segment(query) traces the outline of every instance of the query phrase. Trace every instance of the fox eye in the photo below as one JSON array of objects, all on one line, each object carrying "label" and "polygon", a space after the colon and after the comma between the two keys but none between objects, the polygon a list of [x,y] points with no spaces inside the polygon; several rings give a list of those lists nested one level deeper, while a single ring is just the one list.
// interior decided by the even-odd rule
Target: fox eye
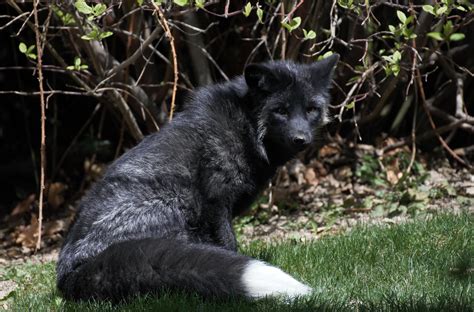
[{"label": "fox eye", "polygon": [[287,109],[283,107],[279,107],[279,108],[274,111],[277,113],[277,114],[285,116],[288,115],[288,111]]},{"label": "fox eye", "polygon": [[318,108],[314,106],[310,106],[306,108],[307,113],[316,113],[318,110]]}]

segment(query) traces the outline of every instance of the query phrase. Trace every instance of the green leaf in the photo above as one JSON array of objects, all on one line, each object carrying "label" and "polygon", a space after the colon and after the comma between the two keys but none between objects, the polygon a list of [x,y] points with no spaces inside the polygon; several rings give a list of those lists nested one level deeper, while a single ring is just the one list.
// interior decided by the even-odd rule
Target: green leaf
[{"label": "green leaf", "polygon": [[202,8],[200,9],[204,8],[205,0],[195,0],[195,6],[198,8]]},{"label": "green leaf", "polygon": [[243,11],[243,15],[246,17],[248,17],[250,14],[252,10],[252,6],[250,2],[248,2],[245,6]]},{"label": "green leaf", "polygon": [[154,3],[158,5],[160,5],[166,0],[153,0]]},{"label": "green leaf", "polygon": [[32,51],[35,49],[35,45],[30,45],[27,49],[26,53],[28,54],[33,52]]},{"label": "green leaf", "polygon": [[450,21],[447,21],[445,25],[443,25],[443,32],[445,36],[446,36],[450,35],[453,31],[453,25],[452,21],[448,20]]},{"label": "green leaf", "polygon": [[52,8],[53,11],[58,18],[60,18],[64,25],[73,25],[75,22],[73,16],[69,13],[65,13],[58,8],[58,7],[53,5]]},{"label": "green leaf", "polygon": [[93,11],[94,11],[93,14],[97,17],[101,15],[106,11],[107,7],[105,4],[98,3],[100,4],[95,5]]},{"label": "green leaf", "polygon": [[461,10],[459,11],[467,12],[467,9],[460,5],[456,6],[456,9]]},{"label": "green leaf", "polygon": [[291,32],[299,27],[301,23],[301,17],[296,17],[291,20],[292,21],[286,22],[282,22],[282,26],[285,27],[291,34]]},{"label": "green leaf", "polygon": [[56,16],[59,16],[57,17],[61,18],[65,15],[64,14],[57,6],[53,5],[51,6],[53,7],[51,7]]},{"label": "green leaf", "polygon": [[33,53],[28,53],[27,56],[28,58],[36,60],[37,59],[37,55]]},{"label": "green leaf", "polygon": [[398,64],[394,64],[390,66],[390,68],[392,72],[395,75],[393,76],[398,76],[398,75],[400,71],[400,66]]},{"label": "green leaf", "polygon": [[443,6],[439,8],[438,8],[436,12],[437,15],[441,15],[445,13],[448,9],[448,7],[447,6]]},{"label": "green leaf", "polygon": [[427,36],[439,41],[440,41],[444,40],[441,33],[439,32],[431,32],[427,33]]},{"label": "green leaf", "polygon": [[113,35],[113,32],[109,31],[105,31],[107,32],[103,32],[99,33],[99,40],[104,39]]},{"label": "green leaf", "polygon": [[450,35],[449,40],[452,41],[459,41],[465,39],[465,34],[461,33],[454,33]]},{"label": "green leaf", "polygon": [[322,55],[320,55],[317,59],[317,60],[321,60],[326,58],[332,55],[333,53],[332,51],[328,51],[326,52]]},{"label": "green leaf", "polygon": [[88,5],[85,1],[86,0],[78,0],[75,2],[75,6],[77,10],[81,13],[85,14],[89,14],[93,13],[93,8]]},{"label": "green leaf", "polygon": [[88,33],[88,34],[81,36],[82,39],[87,40],[98,40],[99,35],[99,31],[98,28],[95,28]]},{"label": "green leaf", "polygon": [[306,29],[303,29],[304,36],[304,40],[311,40],[316,38],[316,32],[312,30],[307,31]]},{"label": "green leaf", "polygon": [[26,53],[27,51],[27,47],[25,43],[23,42],[22,41],[19,45],[19,51],[22,53]]},{"label": "green leaf", "polygon": [[382,55],[382,58],[388,62],[392,63],[393,61],[393,56],[391,55],[387,55],[389,56]]},{"label": "green leaf", "polygon": [[79,67],[81,65],[81,61],[80,57],[75,57],[74,61],[74,65],[77,67]]},{"label": "green leaf", "polygon": [[343,8],[348,9],[352,9],[354,7],[353,4],[353,0],[338,0],[338,5],[342,7]]},{"label": "green leaf", "polygon": [[404,13],[401,11],[397,10],[397,16],[399,20],[403,23],[405,23],[405,22],[407,18],[405,14],[406,13]]},{"label": "green leaf", "polygon": [[425,12],[429,13],[436,16],[436,14],[434,10],[434,7],[430,5],[423,5],[422,8]]},{"label": "green leaf", "polygon": [[73,15],[72,15],[69,13],[67,13],[62,19],[62,20],[65,26],[66,25],[75,25],[75,21]]},{"label": "green leaf", "polygon": [[346,109],[352,109],[355,105],[355,101],[351,101],[351,102],[345,105]]},{"label": "green leaf", "polygon": [[81,39],[86,40],[95,40],[99,41],[112,35],[114,34],[110,31],[105,31],[105,32],[94,26],[92,30],[87,34],[82,36]]},{"label": "green leaf", "polygon": [[392,25],[388,25],[389,30],[391,33],[395,33],[396,31],[396,27]]},{"label": "green leaf", "polygon": [[69,65],[71,66],[67,66],[66,69],[69,70],[74,70],[75,68],[75,66]]},{"label": "green leaf", "polygon": [[395,51],[393,55],[393,58],[394,62],[397,62],[401,60],[401,53],[399,51]]},{"label": "green leaf", "polygon": [[145,0],[136,0],[136,1],[138,5],[138,6],[142,6],[144,1]]},{"label": "green leaf", "polygon": [[173,0],[173,2],[179,6],[183,6],[182,7],[188,4],[188,0]]},{"label": "green leaf", "polygon": [[260,23],[263,23],[263,9],[262,11],[261,7],[257,6],[257,10],[256,12],[258,19]]}]

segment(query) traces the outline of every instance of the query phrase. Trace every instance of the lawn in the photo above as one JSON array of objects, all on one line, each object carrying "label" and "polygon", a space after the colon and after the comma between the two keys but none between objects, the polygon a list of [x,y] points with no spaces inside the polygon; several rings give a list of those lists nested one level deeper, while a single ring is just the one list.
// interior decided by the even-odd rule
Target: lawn
[{"label": "lawn", "polygon": [[3,269],[1,280],[13,280],[20,285],[6,300],[0,301],[0,308],[16,311],[168,311],[377,311],[474,311],[473,273],[474,259],[474,219],[471,214],[435,216],[431,221],[419,220],[401,225],[358,227],[345,234],[325,238],[306,244],[289,241],[281,244],[269,245],[258,241],[242,248],[243,253],[265,260],[282,268],[315,288],[314,294],[310,297],[291,303],[268,299],[254,302],[224,302],[206,301],[198,297],[175,294],[164,295],[159,298],[140,298],[118,306],[107,303],[90,302],[77,304],[63,301],[55,289],[54,263],[39,265],[29,264]]}]

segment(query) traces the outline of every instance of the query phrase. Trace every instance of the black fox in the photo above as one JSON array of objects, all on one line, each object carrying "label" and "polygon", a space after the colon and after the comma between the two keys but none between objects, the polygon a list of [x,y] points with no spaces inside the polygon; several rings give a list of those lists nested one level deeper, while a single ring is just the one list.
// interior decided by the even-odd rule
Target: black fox
[{"label": "black fox", "polygon": [[148,136],[139,144],[110,165],[101,181],[95,184],[81,202],[77,217],[64,242],[57,265],[57,286],[66,299],[80,300],[93,298],[116,301],[138,294],[158,294],[164,290],[192,292],[211,298],[283,296],[294,297],[309,294],[311,289],[277,268],[265,263],[237,253],[236,239],[231,224],[232,218],[247,209],[258,194],[267,184],[279,167],[312,142],[317,129],[326,122],[332,73],[339,56],[333,55],[321,61],[306,65],[285,61],[274,61],[246,66],[245,74],[225,83],[198,89],[174,120],[159,132]]}]

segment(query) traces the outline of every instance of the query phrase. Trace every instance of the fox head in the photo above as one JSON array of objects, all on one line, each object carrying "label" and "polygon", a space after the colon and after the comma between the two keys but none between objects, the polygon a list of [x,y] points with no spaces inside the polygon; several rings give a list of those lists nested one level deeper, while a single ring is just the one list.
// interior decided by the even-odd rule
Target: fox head
[{"label": "fox head", "polygon": [[[336,53],[320,61],[310,64],[299,64],[289,61],[272,61],[264,63],[248,65],[245,70],[245,80],[249,88],[249,92],[255,107],[254,111],[257,115],[258,139],[266,150],[271,149],[280,154],[285,154],[287,158],[293,156],[307,147],[313,142],[316,130],[323,125],[328,122],[328,105],[330,100],[329,91],[331,84],[333,70],[339,58]],[[261,151],[264,157],[268,159],[265,152]]]}]

